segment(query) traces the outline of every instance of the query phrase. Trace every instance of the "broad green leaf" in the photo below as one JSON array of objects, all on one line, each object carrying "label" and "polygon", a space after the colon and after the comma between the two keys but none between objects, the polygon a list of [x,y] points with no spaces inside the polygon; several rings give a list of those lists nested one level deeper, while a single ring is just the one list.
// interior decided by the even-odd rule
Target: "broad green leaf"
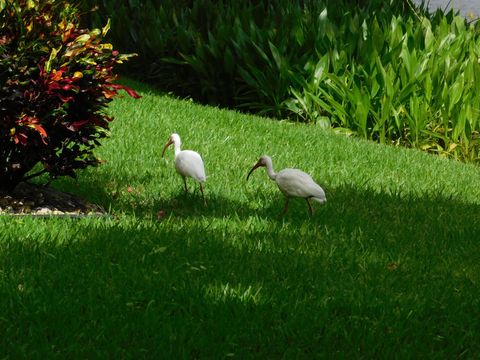
[{"label": "broad green leaf", "polygon": [[368,38],[368,26],[365,20],[364,20],[362,24],[362,38],[365,42]]},{"label": "broad green leaf", "polygon": [[305,39],[304,32],[300,23],[295,27],[294,34],[295,38],[298,44],[300,45],[304,44]]},{"label": "broad green leaf", "polygon": [[278,50],[272,42],[268,41],[269,47],[272,54],[274,60],[278,69],[281,70],[283,69],[284,65],[283,66],[284,62],[283,59]]},{"label": "broad green leaf", "polygon": [[[309,105],[308,107],[307,102],[305,96],[299,92],[292,88],[291,91],[292,95],[296,98],[287,103],[287,104],[291,110],[296,109],[293,111],[299,114],[302,112],[308,112]],[[299,104],[300,108],[296,105]]]},{"label": "broad green leaf", "polygon": [[449,105],[449,112],[451,112],[453,108],[458,102],[461,98],[463,94],[464,80],[463,76],[460,76],[454,83],[451,87],[449,93],[449,100],[450,98]]},{"label": "broad green leaf", "polygon": [[467,112],[467,120],[465,124],[464,135],[464,140],[465,142],[469,142],[472,137],[472,127],[471,123],[473,122],[472,119],[474,118],[470,118]]},{"label": "broad green leaf", "polygon": [[428,26],[425,31],[425,48],[428,50],[430,50],[434,44],[435,43],[435,39],[434,35],[431,30],[431,28],[432,27]]},{"label": "broad green leaf", "polygon": [[360,88],[355,88],[352,94],[354,98],[355,112],[355,118],[359,128],[360,132],[362,133],[363,137],[368,138],[367,125],[367,121],[370,108],[370,99],[367,92],[359,89]]},{"label": "broad green leaf", "polygon": [[329,117],[325,116],[321,116],[316,120],[316,124],[322,128],[325,129],[331,128],[331,121]]},{"label": "broad green leaf", "polygon": [[382,79],[384,90],[388,96],[393,97],[394,95],[393,83],[392,78],[385,70],[381,62],[379,57],[377,55],[376,61],[377,69],[378,69]]},{"label": "broad green leaf", "polygon": [[375,98],[378,93],[378,92],[380,89],[380,85],[377,81],[375,77],[374,76],[371,80],[372,82],[371,86],[371,90],[370,94],[371,98]]},{"label": "broad green leaf", "polygon": [[328,21],[328,17],[327,8],[326,8],[319,14],[318,19],[318,33],[323,35],[326,31]]},{"label": "broad green leaf", "polygon": [[251,43],[255,48],[260,56],[268,63],[270,63],[270,58],[268,56],[261,47],[254,42],[251,42]]},{"label": "broad green leaf", "polygon": [[460,135],[465,132],[466,118],[466,111],[465,107],[462,107],[456,117],[456,122],[454,126],[452,138],[453,138],[453,141],[457,141]]},{"label": "broad green leaf", "polygon": [[315,87],[319,86],[319,85],[323,79],[325,71],[325,70],[328,71],[329,63],[329,55],[325,55],[317,62],[313,76],[314,81],[313,82]]},{"label": "broad green leaf", "polygon": [[385,42],[385,37],[384,32],[380,27],[376,18],[377,17],[375,17],[372,24],[372,31],[371,29],[372,35],[372,40],[375,48],[377,52],[381,52],[383,48],[383,46]]},{"label": "broad green leaf", "polygon": [[347,125],[346,119],[348,115],[345,110],[344,106],[334,99],[330,94],[320,87],[319,90],[324,96],[325,100],[318,96],[311,94],[311,99],[316,103],[323,109],[327,110],[330,109],[329,112],[330,114],[338,116],[342,121],[343,125]]},{"label": "broad green leaf", "polygon": [[425,101],[426,101],[430,102],[432,99],[432,84],[431,75],[429,74],[428,73],[425,77],[425,81],[424,85],[425,89]]}]

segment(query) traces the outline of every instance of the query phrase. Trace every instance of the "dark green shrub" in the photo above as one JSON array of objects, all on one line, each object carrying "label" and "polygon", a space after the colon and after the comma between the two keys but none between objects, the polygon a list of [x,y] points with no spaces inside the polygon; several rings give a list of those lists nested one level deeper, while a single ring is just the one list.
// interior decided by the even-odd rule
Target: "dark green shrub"
[{"label": "dark green shrub", "polygon": [[[109,119],[103,110],[120,89],[125,89],[131,96],[139,97],[134,91],[114,83],[113,67],[130,57],[113,50],[111,45],[102,42],[109,25],[100,30],[96,29],[91,31],[79,28],[79,19],[77,10],[64,1],[46,0],[2,0],[0,4],[0,191],[11,191],[19,182],[47,172],[51,178],[66,175],[75,176],[75,170],[98,163],[92,151],[106,135]],[[32,171],[38,164],[42,166]]]},{"label": "dark green shrub", "polygon": [[[121,2],[110,0],[97,1],[82,0],[84,11],[97,6],[98,10],[90,14],[90,20],[98,26],[111,17],[113,30],[110,34],[110,39],[115,46],[126,52],[136,52],[140,56],[128,63],[128,74],[183,96],[189,96],[202,102],[244,109],[280,117],[286,114],[282,102],[290,95],[289,87],[293,84],[288,72],[302,70],[307,61],[330,50],[338,35],[336,31],[345,15],[351,16],[353,10],[363,19],[378,14],[388,17],[394,14],[411,14],[411,10],[404,1],[311,0],[238,1],[198,0],[132,0]],[[349,47],[353,46],[345,36]],[[354,34],[353,41],[359,36]],[[329,16],[323,16],[327,11]]]},{"label": "dark green shrub", "polygon": [[339,131],[386,143],[401,144],[460,159],[478,162],[480,147],[480,63],[480,38],[478,25],[467,25],[466,21],[452,12],[427,14],[422,6],[415,9],[410,0],[371,1],[351,0],[296,1],[282,0],[265,1],[165,0],[130,0],[120,4],[111,0],[96,1],[84,0],[84,3],[99,4],[100,11],[91,15],[94,22],[104,21],[111,15],[113,23],[121,24],[112,35],[112,41],[124,50],[139,52],[140,57],[131,63],[130,74],[183,96],[190,96],[197,100],[241,109],[271,116],[335,127]]}]

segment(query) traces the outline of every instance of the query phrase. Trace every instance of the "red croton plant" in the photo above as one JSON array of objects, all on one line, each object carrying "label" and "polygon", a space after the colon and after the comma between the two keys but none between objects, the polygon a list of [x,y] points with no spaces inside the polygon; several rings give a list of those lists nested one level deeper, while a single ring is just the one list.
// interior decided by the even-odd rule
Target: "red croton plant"
[{"label": "red croton plant", "polygon": [[51,0],[0,0],[0,192],[10,192],[22,181],[47,173],[51,179],[64,175],[75,176],[75,170],[97,164],[98,160],[93,153],[94,148],[99,145],[99,140],[105,137],[111,119],[105,113],[107,104],[123,89],[134,98],[140,97],[133,90],[114,82],[116,78],[113,72],[113,66],[126,60],[132,55],[124,55],[112,49],[112,45],[102,41],[109,28],[109,23],[102,29],[87,30],[79,27],[79,15],[77,9],[65,1]]}]

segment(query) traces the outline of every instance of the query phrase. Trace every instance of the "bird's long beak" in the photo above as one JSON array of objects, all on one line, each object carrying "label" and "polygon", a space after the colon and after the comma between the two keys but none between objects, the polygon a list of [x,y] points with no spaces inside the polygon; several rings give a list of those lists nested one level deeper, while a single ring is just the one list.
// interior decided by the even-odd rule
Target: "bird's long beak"
[{"label": "bird's long beak", "polygon": [[172,143],[173,145],[173,142],[170,138],[169,140],[165,145],[163,149],[162,156],[163,157],[166,150]]},{"label": "bird's long beak", "polygon": [[247,179],[246,178],[247,182],[250,176],[253,172],[256,169],[261,166],[262,166],[262,163],[261,165],[258,161],[252,168],[249,173],[248,172]]}]

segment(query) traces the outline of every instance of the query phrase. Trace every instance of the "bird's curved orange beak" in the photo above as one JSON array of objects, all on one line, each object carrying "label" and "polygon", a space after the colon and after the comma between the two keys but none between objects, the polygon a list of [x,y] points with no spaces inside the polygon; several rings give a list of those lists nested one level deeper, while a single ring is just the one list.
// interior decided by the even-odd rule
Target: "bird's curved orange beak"
[{"label": "bird's curved orange beak", "polygon": [[262,165],[260,162],[257,162],[252,168],[248,174],[246,179],[248,182],[248,180],[250,176],[253,172],[253,171],[259,167],[263,166]]},{"label": "bird's curved orange beak", "polygon": [[172,143],[173,145],[173,142],[170,138],[169,140],[165,145],[162,152],[162,157],[163,157],[166,150]]}]

